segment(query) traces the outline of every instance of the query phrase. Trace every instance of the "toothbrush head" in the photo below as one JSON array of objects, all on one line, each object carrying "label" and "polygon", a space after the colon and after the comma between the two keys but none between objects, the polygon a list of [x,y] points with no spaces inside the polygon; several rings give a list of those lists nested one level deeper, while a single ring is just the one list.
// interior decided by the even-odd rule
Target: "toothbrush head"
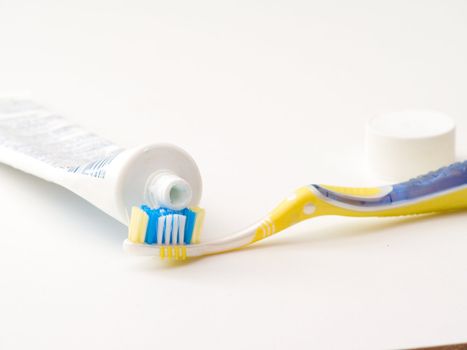
[{"label": "toothbrush head", "polygon": [[186,246],[195,243],[199,243],[199,238],[204,217],[204,210],[198,207],[175,210],[164,208],[153,209],[143,204],[140,208],[136,207],[132,207],[128,237],[128,241],[134,244],[148,245],[153,247],[155,246],[160,248],[160,257],[179,260],[186,260]]}]

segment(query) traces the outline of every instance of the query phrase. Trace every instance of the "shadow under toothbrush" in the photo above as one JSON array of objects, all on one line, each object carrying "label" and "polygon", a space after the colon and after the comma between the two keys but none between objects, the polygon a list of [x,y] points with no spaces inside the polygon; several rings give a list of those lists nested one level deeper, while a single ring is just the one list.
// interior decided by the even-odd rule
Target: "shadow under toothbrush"
[{"label": "shadow under toothbrush", "polygon": [[250,246],[248,249],[260,249],[278,246],[289,246],[309,244],[316,244],[322,242],[338,241],[345,239],[360,237],[368,235],[377,235],[398,228],[405,228],[403,234],[411,234],[408,228],[418,225],[422,222],[428,222],[437,220],[463,216],[467,217],[467,211],[463,210],[456,210],[447,212],[417,215],[403,216],[399,217],[377,218],[368,219],[363,222],[358,218],[349,218],[348,222],[342,222],[315,230],[311,229],[305,233],[302,229],[298,235],[290,235],[288,240],[284,234],[284,238],[265,241],[260,244]]}]

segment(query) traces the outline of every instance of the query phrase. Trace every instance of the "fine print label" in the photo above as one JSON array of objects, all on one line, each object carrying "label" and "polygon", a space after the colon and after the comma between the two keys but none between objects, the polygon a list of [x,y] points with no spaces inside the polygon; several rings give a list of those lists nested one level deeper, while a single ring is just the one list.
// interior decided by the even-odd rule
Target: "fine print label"
[{"label": "fine print label", "polygon": [[61,116],[29,100],[5,99],[0,99],[0,147],[6,147],[58,168],[64,169],[68,171],[104,179],[107,165],[123,150],[119,146],[70,122]]}]

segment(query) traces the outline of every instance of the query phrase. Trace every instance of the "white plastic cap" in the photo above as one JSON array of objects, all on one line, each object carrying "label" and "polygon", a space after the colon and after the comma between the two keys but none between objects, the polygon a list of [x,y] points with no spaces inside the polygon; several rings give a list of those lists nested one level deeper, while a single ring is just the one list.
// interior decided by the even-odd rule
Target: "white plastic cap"
[{"label": "white plastic cap", "polygon": [[455,161],[455,123],[447,114],[431,111],[410,110],[379,115],[370,120],[367,126],[366,139],[366,149],[370,168],[376,177],[389,181],[403,181],[450,164]]}]

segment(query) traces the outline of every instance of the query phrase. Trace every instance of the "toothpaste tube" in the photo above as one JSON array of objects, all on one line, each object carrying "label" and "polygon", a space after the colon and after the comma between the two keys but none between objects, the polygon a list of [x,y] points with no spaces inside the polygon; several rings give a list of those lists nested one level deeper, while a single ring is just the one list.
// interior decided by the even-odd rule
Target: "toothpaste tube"
[{"label": "toothpaste tube", "polygon": [[201,197],[202,183],[198,167],[190,155],[180,148],[170,144],[151,144],[128,149],[124,149],[109,141],[72,123],[60,115],[30,100],[5,98],[0,100],[0,162],[62,186],[77,194],[124,224],[128,225],[131,207],[146,204],[152,207],[165,207],[177,210],[198,205]]}]

